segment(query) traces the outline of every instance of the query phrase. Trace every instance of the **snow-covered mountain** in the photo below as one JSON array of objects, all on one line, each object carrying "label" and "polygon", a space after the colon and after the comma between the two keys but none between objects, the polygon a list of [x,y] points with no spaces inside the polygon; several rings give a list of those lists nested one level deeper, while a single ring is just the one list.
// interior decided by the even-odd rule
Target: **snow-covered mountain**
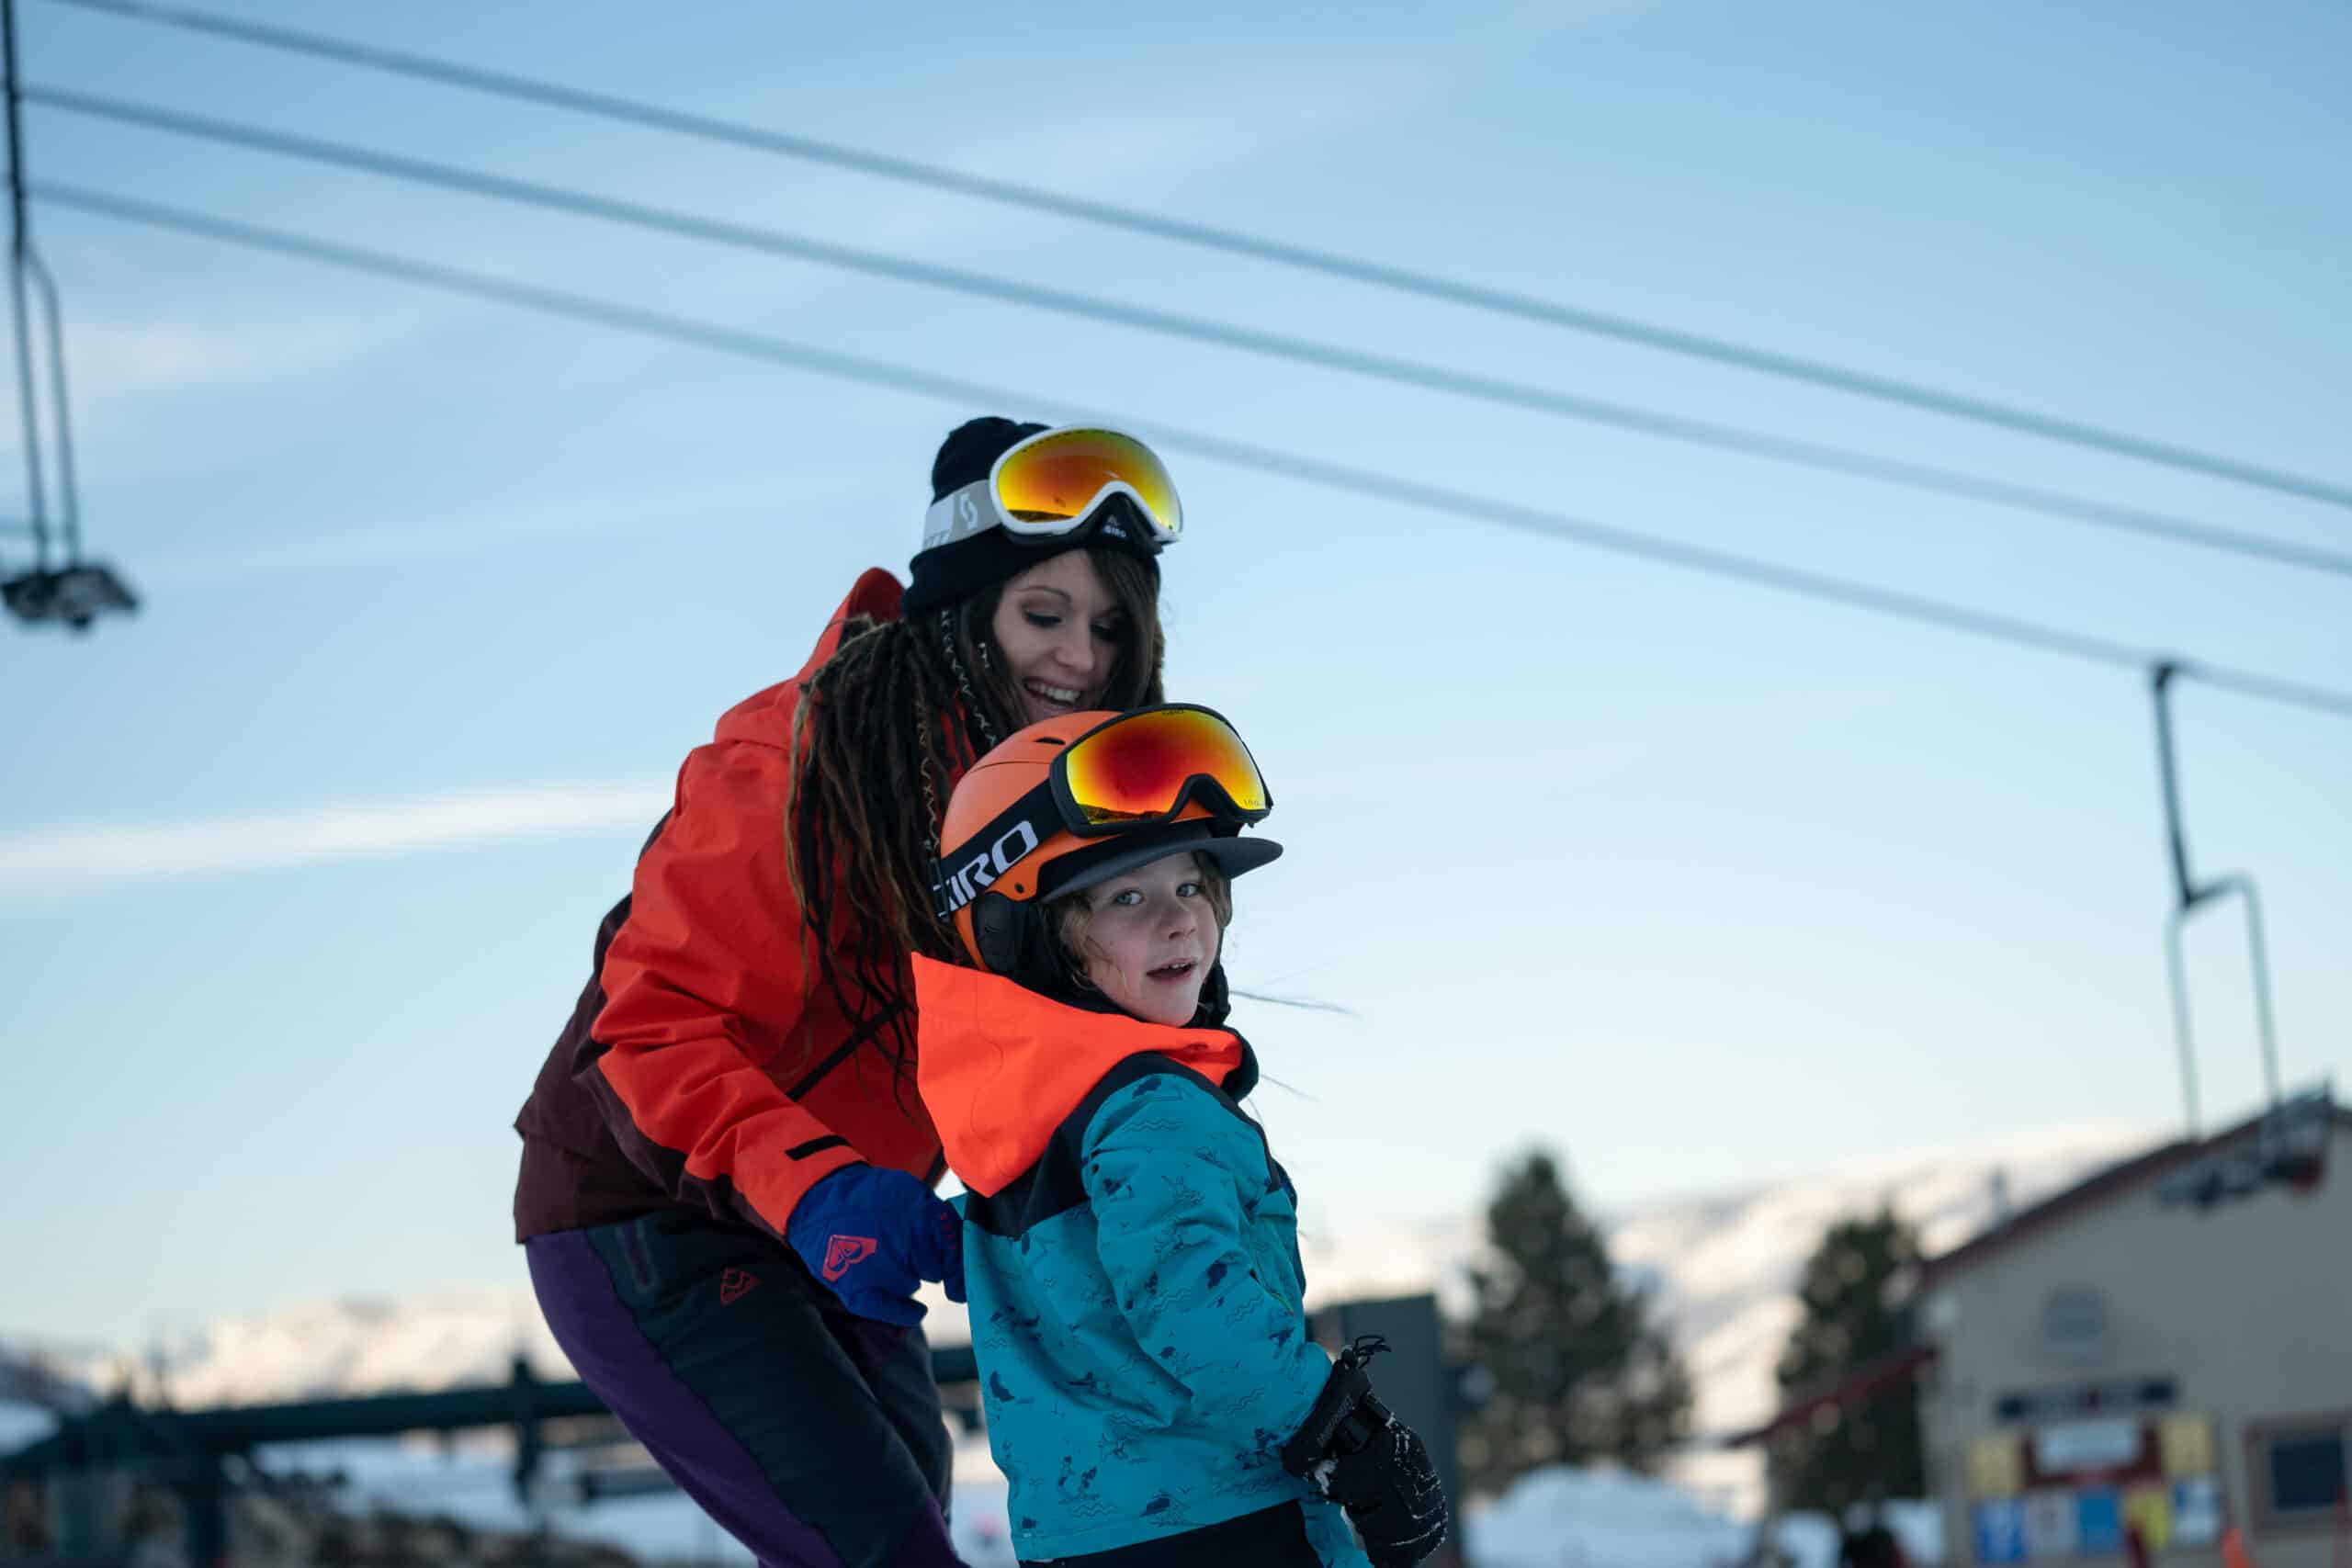
[{"label": "snow-covered mountain", "polygon": [[397,1390],[429,1391],[456,1385],[507,1380],[515,1358],[522,1355],[541,1376],[566,1380],[573,1375],[546,1326],[526,1284],[450,1286],[396,1299],[346,1297],[297,1302],[259,1313],[230,1316],[146,1348],[97,1350],[48,1347],[42,1363],[74,1382],[109,1393],[128,1389],[142,1400],[163,1396],[180,1407],[269,1402]]},{"label": "snow-covered mountain", "polygon": [[[1800,1265],[1832,1222],[1890,1202],[1922,1228],[1930,1252],[1950,1248],[1984,1227],[2003,1201],[2021,1207],[2153,1141],[2146,1130],[2102,1125],[2052,1129],[1980,1147],[1850,1165],[1811,1178],[1732,1192],[1653,1201],[1605,1218],[1619,1265],[1653,1280],[1698,1388],[1697,1430],[1713,1435],[1758,1424],[1774,1404],[1773,1365],[1796,1314],[1792,1290]],[[183,1405],[263,1401],[504,1380],[518,1354],[545,1377],[570,1375],[524,1284],[452,1287],[401,1299],[313,1301],[219,1321],[164,1348],[163,1376],[171,1400]],[[1468,1299],[1463,1273],[1483,1239],[1476,1214],[1376,1232],[1317,1232],[1309,1214],[1304,1240],[1314,1303],[1433,1289],[1457,1312]],[[1683,1476],[1724,1506],[1743,1510],[1756,1501],[1756,1472],[1750,1457],[1702,1452],[1686,1462]],[[153,1390],[157,1357],[149,1354],[67,1357],[62,1369],[95,1387]],[[964,1337],[963,1313],[933,1293],[930,1326],[936,1343]]]}]

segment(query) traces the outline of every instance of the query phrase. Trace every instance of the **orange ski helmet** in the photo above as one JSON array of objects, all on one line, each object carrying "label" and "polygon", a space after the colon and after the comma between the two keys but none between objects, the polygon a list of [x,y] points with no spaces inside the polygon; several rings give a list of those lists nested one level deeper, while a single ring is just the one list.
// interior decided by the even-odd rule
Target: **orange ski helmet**
[{"label": "orange ski helmet", "polygon": [[1084,711],[1029,725],[990,750],[957,784],[944,815],[935,900],[940,918],[953,919],[966,951],[980,967],[1046,991],[1064,968],[1044,907],[1132,867],[1183,851],[1201,854],[1230,878],[1278,857],[1280,844],[1238,832],[1271,811],[1271,796],[1244,742],[1221,716],[1193,705],[1167,704],[1126,712]]}]

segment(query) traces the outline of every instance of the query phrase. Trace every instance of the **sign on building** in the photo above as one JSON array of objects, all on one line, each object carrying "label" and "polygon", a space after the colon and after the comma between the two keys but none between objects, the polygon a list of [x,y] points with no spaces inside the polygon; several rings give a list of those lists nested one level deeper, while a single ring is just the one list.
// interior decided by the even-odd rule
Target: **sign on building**
[{"label": "sign on building", "polygon": [[2124,1552],[2127,1532],[2136,1532],[2153,1551],[2176,1546],[2211,1546],[2220,1540],[2222,1523],[2211,1419],[2201,1414],[2172,1413],[2156,1419],[2125,1416],[2057,1421],[2030,1430],[1991,1434],[1973,1440],[1965,1453],[1972,1522],[1979,1563],[2040,1562],[2119,1557]]},{"label": "sign on building", "polygon": [[2025,1503],[2016,1498],[1977,1504],[1973,1511],[1975,1556],[1979,1563],[1992,1565],[2023,1562],[2026,1557]]}]

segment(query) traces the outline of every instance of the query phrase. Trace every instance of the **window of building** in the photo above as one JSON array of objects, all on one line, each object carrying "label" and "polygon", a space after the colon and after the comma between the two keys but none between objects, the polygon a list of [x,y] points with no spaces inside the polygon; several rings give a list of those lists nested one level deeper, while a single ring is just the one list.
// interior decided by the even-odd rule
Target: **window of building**
[{"label": "window of building", "polygon": [[2044,1301],[2041,1320],[2041,1342],[2044,1354],[2055,1360],[2081,1363],[2096,1362],[2103,1358],[2107,1349],[2108,1327],[2104,1298],[2097,1290],[2082,1287],[2065,1287],[2052,1291]]},{"label": "window of building", "polygon": [[2283,1514],[2334,1508],[2342,1498],[2346,1483],[2345,1435],[2338,1430],[2275,1435],[2269,1444],[2269,1481],[2272,1510]]},{"label": "window of building", "polygon": [[2247,1431],[2260,1516],[2265,1526],[2335,1525],[2352,1493],[2352,1470],[2347,1470],[2347,1450],[2352,1450],[2352,1416],[2333,1416],[2256,1424]]}]

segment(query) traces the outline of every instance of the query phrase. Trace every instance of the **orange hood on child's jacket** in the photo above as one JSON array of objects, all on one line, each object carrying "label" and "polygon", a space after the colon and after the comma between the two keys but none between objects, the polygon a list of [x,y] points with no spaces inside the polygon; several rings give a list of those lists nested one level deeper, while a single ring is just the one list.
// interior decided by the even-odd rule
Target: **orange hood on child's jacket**
[{"label": "orange hood on child's jacket", "polygon": [[[1026,1171],[1044,1154],[1057,1127],[1119,1061],[1154,1052],[1180,1062],[1221,1089],[1248,1059],[1247,1046],[1227,1030],[1177,1028],[1146,1022],[1123,1014],[1091,1012],[1051,1000],[999,976],[917,956],[911,959],[919,1021],[918,1085],[950,1167],[967,1189],[991,1197]],[[1252,1085],[1234,1084],[1237,1098]]]}]

